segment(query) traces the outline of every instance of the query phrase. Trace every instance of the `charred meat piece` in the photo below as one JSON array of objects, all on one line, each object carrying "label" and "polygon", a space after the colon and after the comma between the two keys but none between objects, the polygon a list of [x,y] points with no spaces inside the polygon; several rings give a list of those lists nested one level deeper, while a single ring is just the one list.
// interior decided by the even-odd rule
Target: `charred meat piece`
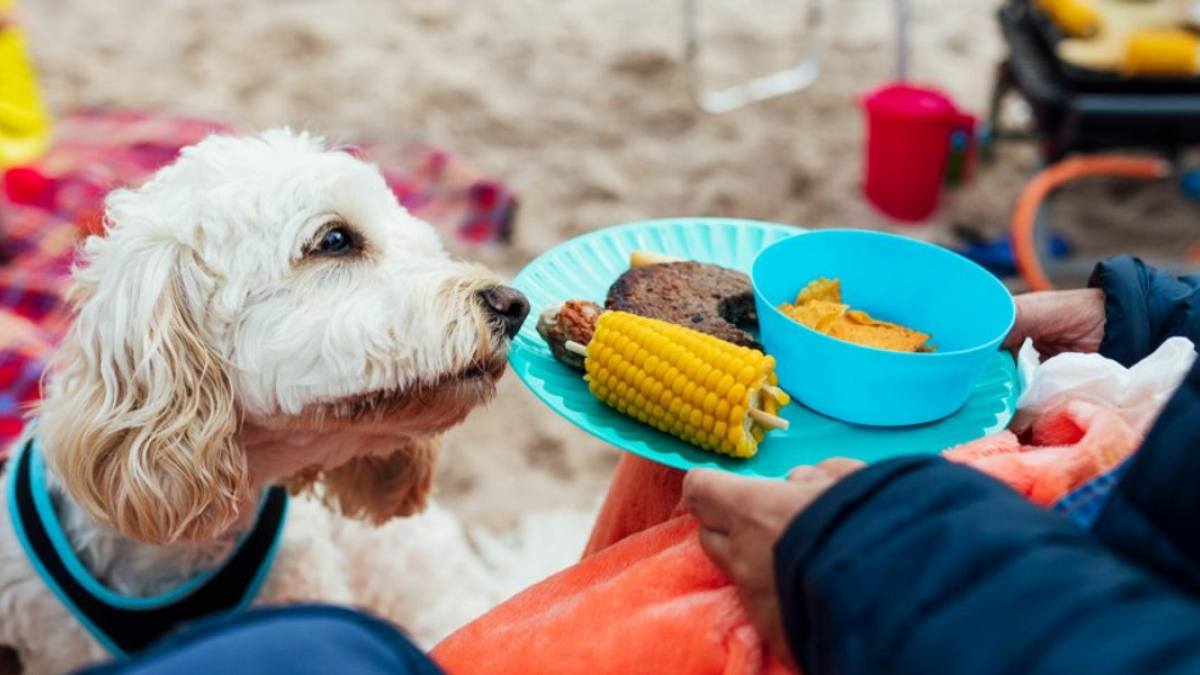
[{"label": "charred meat piece", "polygon": [[735,344],[758,349],[762,348],[750,334],[735,324],[757,322],[750,279],[747,275],[714,265],[690,261],[654,264],[630,269],[619,277],[610,287],[606,302],[606,309],[623,311],[684,326]]},{"label": "charred meat piece", "polygon": [[548,344],[554,357],[565,365],[580,370],[584,370],[584,357],[566,350],[566,341],[573,341],[585,346],[591,341],[597,320],[603,310],[596,303],[584,300],[569,300],[559,304],[547,307],[539,317],[536,328],[539,334]]}]

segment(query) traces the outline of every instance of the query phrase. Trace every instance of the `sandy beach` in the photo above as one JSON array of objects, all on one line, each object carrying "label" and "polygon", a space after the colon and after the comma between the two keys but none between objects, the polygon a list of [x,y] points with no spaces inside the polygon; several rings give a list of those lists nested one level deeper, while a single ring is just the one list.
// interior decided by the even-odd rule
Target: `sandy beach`
[{"label": "sandy beach", "polygon": [[[859,191],[862,124],[855,97],[894,75],[896,58],[892,6],[881,0],[834,0],[829,6],[822,73],[809,91],[719,116],[703,113],[691,101],[683,60],[682,18],[680,2],[392,0],[137,1],[26,0],[24,14],[48,102],[54,111],[97,105],[215,117],[254,127],[288,124],[342,139],[370,136],[421,138],[453,148],[511,185],[522,201],[512,247],[463,252],[512,275],[534,256],[573,235],[626,221],[681,215],[738,216],[811,226],[894,227],[865,203]],[[584,522],[602,494],[619,453],[558,419],[509,374],[492,406],[476,413],[449,436],[440,476],[440,499],[471,525],[497,531],[514,526],[525,513],[569,512]],[[968,110],[984,111],[1003,45],[995,28],[993,0],[913,0],[912,76],[943,88]],[[702,1],[712,38],[702,66],[718,81],[737,80],[787,64],[813,37],[800,32],[800,3],[759,0]],[[1016,194],[1039,162],[1031,147],[1005,146],[972,184],[951,195],[931,223],[906,231],[942,241],[955,223],[992,235],[1005,231]],[[1088,241],[1110,246],[1131,240],[1145,216],[1194,226],[1195,214],[1170,189],[1113,191],[1104,184],[1063,205],[1061,218]],[[1180,226],[1150,232],[1169,246]]]}]

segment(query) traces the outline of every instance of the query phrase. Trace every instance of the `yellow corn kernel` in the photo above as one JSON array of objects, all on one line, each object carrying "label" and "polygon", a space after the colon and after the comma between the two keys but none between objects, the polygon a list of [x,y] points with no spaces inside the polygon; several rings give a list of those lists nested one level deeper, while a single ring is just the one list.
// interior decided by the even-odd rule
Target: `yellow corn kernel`
[{"label": "yellow corn kernel", "polygon": [[700,447],[736,457],[753,456],[768,429],[747,415],[753,407],[775,415],[786,402],[786,395],[776,388],[775,360],[755,350],[740,347],[684,327],[621,312],[606,312],[600,317],[588,349],[586,368],[589,389],[596,397],[618,411]]},{"label": "yellow corn kernel", "polygon": [[713,368],[710,372],[704,379],[704,385],[706,389],[713,390],[721,380],[722,374],[718,369]]},{"label": "yellow corn kernel", "polygon": [[746,365],[741,370],[737,378],[737,381],[745,386],[750,386],[759,374],[751,365]]},{"label": "yellow corn kernel", "polygon": [[734,384],[734,381],[732,377],[726,374],[721,377],[715,388],[715,392],[719,397],[723,397],[727,394]]},{"label": "yellow corn kernel", "polygon": [[[716,416],[721,419],[728,419],[731,406],[726,399],[718,397],[718,400],[715,411]],[[715,391],[712,395],[716,396]]]}]

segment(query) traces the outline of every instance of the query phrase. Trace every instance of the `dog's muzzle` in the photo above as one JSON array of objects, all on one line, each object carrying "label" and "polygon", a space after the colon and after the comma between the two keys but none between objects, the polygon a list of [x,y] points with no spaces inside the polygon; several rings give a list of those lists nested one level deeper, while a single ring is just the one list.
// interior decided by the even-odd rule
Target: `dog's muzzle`
[{"label": "dog's muzzle", "polygon": [[510,338],[516,335],[528,314],[530,309],[529,301],[519,290],[506,286],[496,286],[479,293],[479,298],[485,311],[503,333]]}]

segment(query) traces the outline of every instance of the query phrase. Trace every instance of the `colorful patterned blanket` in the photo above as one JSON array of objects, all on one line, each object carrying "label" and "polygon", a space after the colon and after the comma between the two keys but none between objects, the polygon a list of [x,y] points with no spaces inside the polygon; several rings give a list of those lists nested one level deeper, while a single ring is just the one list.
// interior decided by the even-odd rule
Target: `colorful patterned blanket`
[{"label": "colorful patterned blanket", "polygon": [[[86,232],[99,228],[103,196],[113,187],[137,184],[175,157],[180,149],[214,132],[238,131],[231,126],[204,120],[155,117],[143,114],[88,111],[69,116],[57,122],[54,143],[46,155],[33,167],[11,169],[4,175],[4,196],[0,203],[0,459],[21,429],[26,411],[39,398],[39,382],[47,357],[69,321],[69,310],[62,299],[76,244]],[[500,182],[487,178],[468,162],[446,150],[412,142],[363,141],[353,148],[356,154],[378,165],[402,204],[419,217],[435,225],[445,237],[472,246],[507,243],[516,204],[515,196]]]}]

